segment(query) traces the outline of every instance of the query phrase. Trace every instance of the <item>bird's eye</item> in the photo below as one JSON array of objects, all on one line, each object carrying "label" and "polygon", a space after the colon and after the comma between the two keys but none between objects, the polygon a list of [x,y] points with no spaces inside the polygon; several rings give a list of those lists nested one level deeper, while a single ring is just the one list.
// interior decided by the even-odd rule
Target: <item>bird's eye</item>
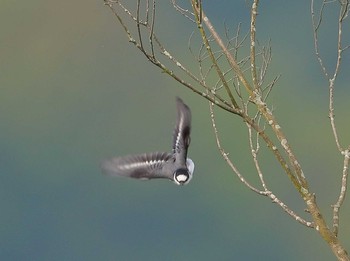
[{"label": "bird's eye", "polygon": [[185,141],[187,147],[190,145],[191,139],[189,135]]}]

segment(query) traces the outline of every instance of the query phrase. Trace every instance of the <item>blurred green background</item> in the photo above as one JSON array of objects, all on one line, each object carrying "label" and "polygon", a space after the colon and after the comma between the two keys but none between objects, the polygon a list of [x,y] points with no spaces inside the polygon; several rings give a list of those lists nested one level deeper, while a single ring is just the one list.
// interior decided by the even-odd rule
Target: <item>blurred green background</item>
[{"label": "blurred green background", "polygon": [[[157,68],[151,66],[127,40],[115,18],[102,1],[49,1],[37,0],[17,2],[0,0],[0,184],[0,260],[294,260],[335,260],[330,250],[315,232],[297,223],[267,199],[252,193],[231,172],[217,151],[209,117],[207,102],[162,74]],[[270,98],[276,114],[298,156],[322,209],[330,221],[331,207],[337,197],[343,160],[338,154],[332,137],[327,115],[327,84],[314,57],[309,1],[274,1],[261,4],[258,19],[258,35],[263,43],[272,38],[273,56],[270,75],[283,74]],[[170,149],[171,137],[175,120],[175,95],[181,96],[192,109],[193,121],[192,141],[189,154],[196,164],[195,177],[188,186],[180,187],[168,181],[142,181],[107,177],[100,174],[99,163],[101,159],[117,155]],[[249,180],[256,185],[257,179],[247,152],[247,134],[242,127],[242,121],[222,111],[218,116],[218,123],[226,149]],[[159,17],[167,20],[156,25],[161,36],[170,40],[169,46],[186,58],[189,33],[194,29],[164,1],[159,8]],[[225,24],[233,30],[240,21],[245,29],[249,24],[249,15],[246,1],[222,0],[204,4],[208,15],[222,32]],[[303,212],[304,206],[292,187],[268,155],[264,163],[264,170],[274,192],[301,215],[307,217]],[[348,55],[340,77],[337,82],[336,113],[341,140],[345,147],[350,141],[348,108],[349,90]],[[322,49],[328,66],[334,66],[336,26],[328,21],[324,28]],[[340,239],[350,249],[349,207],[342,211]],[[330,19],[336,16],[335,10],[327,13]]]}]

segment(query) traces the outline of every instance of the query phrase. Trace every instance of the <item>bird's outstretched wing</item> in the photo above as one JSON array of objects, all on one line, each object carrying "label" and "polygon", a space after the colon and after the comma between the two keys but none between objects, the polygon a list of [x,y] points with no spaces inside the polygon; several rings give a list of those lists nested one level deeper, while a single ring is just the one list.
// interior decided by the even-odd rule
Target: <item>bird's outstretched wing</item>
[{"label": "bird's outstretched wing", "polygon": [[[177,114],[177,121],[174,132],[173,137],[173,153],[176,154],[180,154],[183,158],[185,161],[187,157],[187,150],[189,146],[190,142],[191,120],[191,112],[188,106],[178,97],[176,99],[178,116]],[[178,158],[178,155],[175,157]]]},{"label": "bird's outstretched wing", "polygon": [[173,173],[166,171],[166,167],[169,160],[172,160],[172,154],[164,152],[156,152],[154,153],[148,153],[137,155],[133,155],[122,157],[117,157],[103,161],[101,164],[101,168],[105,174],[113,176],[122,176],[134,178],[139,179],[149,179],[162,178],[173,179]]}]

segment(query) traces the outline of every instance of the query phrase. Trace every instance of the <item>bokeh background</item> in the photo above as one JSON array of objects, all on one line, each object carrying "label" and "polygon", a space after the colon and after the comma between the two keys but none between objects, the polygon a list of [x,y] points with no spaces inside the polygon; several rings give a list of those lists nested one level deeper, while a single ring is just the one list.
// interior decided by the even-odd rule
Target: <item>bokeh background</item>
[{"label": "bokeh background", "polygon": [[[115,18],[101,0],[51,1],[33,0],[29,1],[0,1],[0,260],[238,260],[335,260],[330,250],[315,232],[297,223],[267,199],[252,193],[233,175],[217,151],[209,117],[207,102],[162,74],[157,68],[151,66],[128,41]],[[274,1],[261,4],[258,19],[258,36],[262,43],[272,39],[273,57],[270,75],[283,75],[270,98],[276,114],[298,156],[322,209],[330,221],[331,207],[337,196],[343,160],[337,152],[329,125],[327,114],[327,84],[314,57],[309,1]],[[101,159],[117,155],[170,149],[175,116],[175,95],[181,96],[192,109],[193,119],[192,143],[189,154],[196,164],[195,176],[189,185],[182,187],[160,180],[148,182],[102,176],[99,169]],[[226,149],[250,181],[256,184],[256,175],[247,156],[247,135],[240,120],[224,112],[218,112],[218,123]],[[195,66],[188,52],[187,42],[192,26],[171,8],[169,1],[164,1],[159,7],[158,15],[164,21],[157,24],[158,33],[168,40],[168,48],[182,55],[184,63]],[[244,29],[250,24],[247,1],[219,0],[205,3],[206,12],[220,31],[224,31],[224,23],[233,31],[240,21]],[[336,113],[341,141],[345,145],[349,143],[349,59],[348,55],[336,87]],[[271,157],[265,156],[264,169],[273,190],[280,198],[305,217],[304,206],[285,176],[275,165]],[[336,25],[329,21],[323,29],[321,50],[329,67],[334,66]],[[350,247],[350,214],[348,206],[342,213],[340,237],[346,247]],[[335,18],[338,12],[329,10],[329,19]]]}]

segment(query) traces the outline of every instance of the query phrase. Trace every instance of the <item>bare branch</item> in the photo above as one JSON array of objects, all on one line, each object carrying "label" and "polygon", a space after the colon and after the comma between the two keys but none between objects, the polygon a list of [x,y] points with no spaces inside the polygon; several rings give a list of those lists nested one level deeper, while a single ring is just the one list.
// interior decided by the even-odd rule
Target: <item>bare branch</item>
[{"label": "bare branch", "polygon": [[[138,0],[137,15],[134,16],[130,10],[128,9],[118,1],[105,0],[105,4],[110,8],[122,26],[128,37],[130,42],[134,44],[146,57],[147,59],[155,65],[160,68],[166,73],[174,79],[193,91],[209,100],[213,102],[218,106],[225,110],[235,114],[241,113],[236,109],[232,108],[232,106],[217,94],[215,100],[208,96],[207,92],[203,92],[199,90],[190,83],[184,80],[181,76],[177,75],[174,71],[165,66],[166,65],[155,57],[154,42],[156,42],[158,46],[160,53],[162,54],[170,60],[180,69],[192,79],[206,90],[210,91],[208,86],[206,86],[204,82],[195,77],[190,71],[185,68],[183,64],[176,60],[173,55],[170,54],[159,41],[154,32],[154,24],[153,20],[150,26],[147,22],[143,22],[140,17],[140,0]],[[127,15],[129,17],[135,22],[138,36],[136,40],[133,38],[131,33],[113,5],[113,4],[117,4]],[[147,52],[143,43],[142,38],[142,33],[141,26],[144,26],[147,31],[148,31],[151,49],[150,53]],[[154,15],[155,11],[152,9],[152,14],[151,19]],[[150,17],[147,13],[145,17]],[[154,0],[153,3],[152,8],[154,5]]]},{"label": "bare branch", "polygon": [[269,197],[272,201],[272,202],[277,204],[278,205],[289,215],[297,221],[302,224],[308,227],[312,228],[314,227],[314,223],[305,220],[298,215],[292,210],[275,195],[269,190],[265,181],[264,178],[257,156],[259,151],[259,145],[258,138],[257,136],[256,147],[254,147],[252,136],[252,128],[250,125],[246,124],[248,129],[249,143],[251,150],[251,152],[254,163],[256,169],[261,183],[264,189],[265,194],[259,194]]},{"label": "bare branch", "polygon": [[338,235],[339,229],[339,214],[340,208],[342,205],[345,199],[347,188],[347,184],[348,184],[347,180],[349,172],[349,168],[350,152],[349,148],[345,151],[343,167],[343,172],[342,176],[340,193],[337,202],[333,206],[333,231],[335,235]]},{"label": "bare branch", "polygon": [[[333,206],[333,232],[337,237],[339,230],[339,215],[340,209],[345,199],[347,188],[347,181],[349,165],[349,146],[345,151],[341,144],[335,120],[334,96],[335,88],[335,82],[339,74],[341,65],[343,52],[348,49],[349,45],[345,47],[342,46],[343,36],[343,24],[348,15],[350,5],[349,0],[331,1],[322,1],[321,8],[318,17],[318,22],[316,22],[314,7],[315,5],[314,0],[311,0],[311,10],[314,33],[314,46],[316,55],[322,70],[328,81],[329,97],[329,114],[330,123],[334,139],[338,150],[344,158],[343,164],[343,168],[340,191],[337,201]],[[336,64],[332,72],[329,72],[325,67],[319,51],[319,45],[318,38],[321,22],[323,18],[325,6],[331,4],[339,4],[338,26],[337,45],[337,51]]]},{"label": "bare branch", "polygon": [[[210,116],[218,148],[222,156],[233,171],[244,185],[259,195],[265,196],[277,204],[289,215],[303,225],[315,228],[331,248],[339,260],[349,260],[347,253],[337,238],[339,227],[339,213],[346,197],[348,172],[350,159],[350,145],[344,150],[338,134],[334,116],[334,98],[335,82],[339,73],[344,52],[350,49],[350,44],[344,45],[342,41],[343,37],[343,23],[348,18],[349,10],[349,0],[322,0],[319,10],[315,12],[314,0],[311,0],[311,15],[313,28],[315,52],[323,74],[328,81],[329,93],[329,113],[330,123],[337,148],[344,158],[340,192],[337,201],[333,206],[333,231],[329,229],[317,205],[315,196],[309,189],[308,183],[298,160],[272,111],[266,103],[269,96],[279,77],[275,77],[269,84],[265,82],[268,69],[271,62],[271,47],[270,42],[265,46],[260,46],[256,36],[259,0],[252,0],[249,36],[240,37],[240,23],[234,36],[230,38],[228,29],[225,30],[226,42],[220,37],[209,19],[204,12],[201,0],[189,0],[193,10],[188,10],[178,5],[176,0],[171,0],[172,6],[192,24],[195,23],[201,38],[198,54],[192,51],[191,43],[194,33],[189,40],[189,50],[199,67],[199,72],[194,72],[184,63],[174,56],[159,39],[156,34],[156,0],[136,0],[136,11],[131,11],[118,0],[104,0],[105,4],[112,10],[127,35],[130,42],[136,46],[149,61],[178,82],[209,101]],[[222,147],[216,125],[213,104],[240,117],[247,126],[251,156],[261,185],[254,186],[246,179]],[[260,143],[265,143],[305,202],[308,210],[314,222],[307,221],[299,216],[275,195],[269,188],[259,161]],[[319,43],[319,35],[323,25],[325,11],[327,7],[333,5],[339,5],[338,30],[338,39],[336,64],[333,70],[328,70],[320,52]],[[244,45],[245,39],[250,39],[249,54],[240,57],[239,49]],[[124,14],[126,22],[130,20],[134,27],[130,29],[124,20]]]},{"label": "bare branch", "polygon": [[318,19],[316,19],[316,17],[314,7],[314,0],[311,0],[311,13],[312,23],[314,30],[313,29],[314,41],[314,46],[315,52],[323,73],[327,79],[329,78],[328,73],[324,65],[323,60],[320,55],[319,49],[318,38],[318,31],[322,21],[324,8],[325,8],[325,3],[323,0],[319,14]]},{"label": "bare branch", "polygon": [[176,0],[171,0],[172,3],[174,8],[181,14],[189,20],[194,23],[196,23],[196,21],[191,17],[194,17],[194,14],[187,9],[183,8],[178,5]]},{"label": "bare branch", "polygon": [[277,204],[289,215],[298,222],[303,225],[310,228],[315,228],[315,223],[313,222],[306,221],[306,220],[302,218],[293,211],[285,204],[279,199],[271,192],[272,193],[268,193],[267,195],[272,201],[273,202]]},{"label": "bare branch", "polygon": [[213,103],[209,102],[210,116],[212,122],[212,126],[214,131],[217,146],[222,156],[227,163],[243,184],[256,193],[262,195],[268,195],[263,191],[256,188],[246,181],[246,180],[235,165],[233,163],[228,156],[228,152],[227,154],[221,145],[218,132],[216,125],[214,113],[213,108]]},{"label": "bare branch", "polygon": [[195,0],[191,0],[192,6],[195,16],[197,25],[202,37],[204,43],[206,47],[207,51],[210,56],[213,65],[216,70],[217,74],[222,82],[223,86],[224,86],[227,93],[233,106],[236,110],[240,110],[240,109],[236,101],[222,72],[213,53],[207,36],[206,35],[205,31],[203,29],[201,22],[201,17],[204,16],[204,20],[206,20],[206,15],[205,17],[202,11],[197,4],[198,2]]},{"label": "bare branch", "polygon": [[257,68],[255,59],[256,55],[255,48],[256,50],[256,27],[257,9],[259,1],[260,0],[254,0],[252,5],[251,12],[251,16],[250,35],[250,39],[251,43],[250,44],[250,53],[251,67],[251,71],[252,79],[255,91],[256,90],[258,90],[259,86],[257,76],[257,72],[256,70]]},{"label": "bare branch", "polygon": [[[152,6],[151,24],[151,28],[149,34],[149,41],[151,48],[151,57],[156,60],[155,55],[153,43],[154,30],[155,20],[155,15],[156,9],[155,4],[155,0],[153,0],[152,3],[153,3]],[[147,6],[147,18],[148,16],[149,10]],[[149,1],[146,2],[149,3]],[[148,18],[147,19],[148,21]]]}]

